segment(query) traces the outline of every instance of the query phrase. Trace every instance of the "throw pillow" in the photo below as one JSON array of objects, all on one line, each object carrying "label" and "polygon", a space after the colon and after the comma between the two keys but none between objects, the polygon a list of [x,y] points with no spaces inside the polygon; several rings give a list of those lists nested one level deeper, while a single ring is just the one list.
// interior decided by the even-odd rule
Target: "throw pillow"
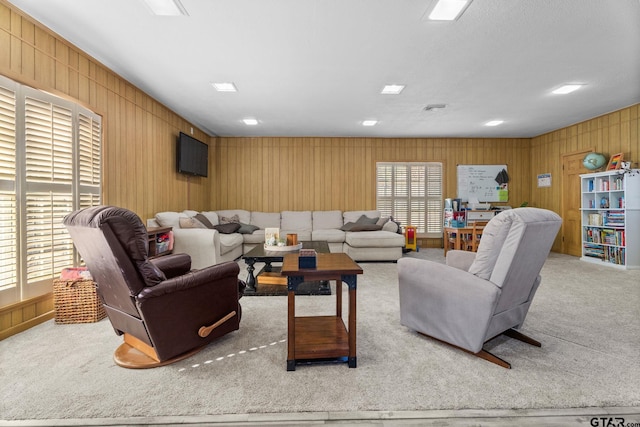
[{"label": "throw pillow", "polygon": [[194,218],[203,224],[206,228],[211,229],[215,228],[214,227],[214,226],[208,218],[204,215],[200,213],[198,213]]},{"label": "throw pillow", "polygon": [[356,224],[351,228],[350,232],[370,231],[377,231],[382,229],[382,226],[377,224]]},{"label": "throw pillow", "polygon": [[228,217],[220,216],[219,219],[220,224],[237,223],[239,223],[240,222],[239,217],[237,214],[230,217]]},{"label": "throw pillow", "polygon": [[214,226],[214,229],[218,230],[220,233],[225,234],[231,234],[239,230],[241,226],[240,224],[236,222],[237,223],[227,223],[221,224]]},{"label": "throw pillow", "polygon": [[389,218],[391,222],[394,222],[397,226],[396,234],[397,233],[402,235],[403,234],[403,230],[402,230],[400,221],[395,220],[391,215]]},{"label": "throw pillow", "polygon": [[364,231],[374,231],[381,230],[383,227],[375,223],[371,224],[365,224],[349,222],[340,228],[343,231],[357,232]]},{"label": "throw pillow", "polygon": [[392,218],[390,217],[382,216],[378,219],[377,224],[383,226]]},{"label": "throw pillow", "polygon": [[397,233],[398,229],[398,225],[393,221],[388,221],[382,226],[382,230],[384,231],[388,231],[393,233]]},{"label": "throw pillow", "polygon": [[179,222],[180,228],[207,228],[204,224],[195,218],[189,217],[181,217],[180,219],[179,217]]},{"label": "throw pillow", "polygon": [[254,231],[259,229],[259,227],[257,226],[240,222],[240,227],[237,231],[238,233],[243,234],[252,234]]},{"label": "throw pillow", "polygon": [[378,222],[378,218],[370,218],[363,214],[360,217],[356,222],[358,224],[375,224]]},{"label": "throw pillow", "polygon": [[345,224],[340,228],[340,230],[345,231],[351,231],[351,229],[357,224],[353,222],[349,222]]}]

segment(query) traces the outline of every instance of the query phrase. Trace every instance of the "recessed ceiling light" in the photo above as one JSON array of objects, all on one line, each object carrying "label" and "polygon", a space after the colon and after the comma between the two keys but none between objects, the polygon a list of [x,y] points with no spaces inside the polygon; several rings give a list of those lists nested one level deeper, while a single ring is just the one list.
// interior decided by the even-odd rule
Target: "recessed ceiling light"
[{"label": "recessed ceiling light", "polygon": [[237,87],[231,82],[222,82],[218,83],[212,83],[213,87],[218,91],[221,92],[237,92]]},{"label": "recessed ceiling light", "polygon": [[566,84],[552,91],[552,93],[557,94],[567,94],[577,90],[584,86],[583,84]]},{"label": "recessed ceiling light", "polygon": [[362,123],[363,126],[373,126],[377,124],[379,122],[376,120],[364,120]]},{"label": "recessed ceiling light", "polygon": [[246,125],[253,126],[258,124],[258,120],[253,118],[247,118],[243,119],[243,121]]},{"label": "recessed ceiling light", "polygon": [[178,16],[182,15],[189,16],[186,10],[179,0],[143,0],[144,2],[155,15],[166,16]]},{"label": "recessed ceiling light", "polygon": [[381,94],[393,94],[395,95],[400,94],[405,87],[405,85],[391,84],[387,85],[385,85],[381,91]]},{"label": "recessed ceiling light", "polygon": [[432,111],[438,109],[442,109],[446,108],[446,104],[429,104],[423,109],[426,111]]},{"label": "recessed ceiling light", "polygon": [[428,20],[453,21],[458,19],[470,4],[472,0],[438,0],[428,16]]},{"label": "recessed ceiling light", "polygon": [[486,123],[485,122],[485,126],[497,126],[505,122],[502,120],[493,120]]}]

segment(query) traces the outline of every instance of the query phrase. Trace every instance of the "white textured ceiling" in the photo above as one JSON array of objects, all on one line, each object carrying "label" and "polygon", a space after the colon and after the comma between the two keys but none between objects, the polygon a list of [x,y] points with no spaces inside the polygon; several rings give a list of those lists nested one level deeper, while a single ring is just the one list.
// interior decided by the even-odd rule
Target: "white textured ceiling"
[{"label": "white textured ceiling", "polygon": [[[433,0],[181,0],[190,16],[162,17],[152,15],[140,0],[9,0],[14,4],[162,103],[213,136],[494,137],[532,137],[640,102],[640,0],[475,0],[457,22],[430,22],[422,18]],[[582,90],[563,96],[550,94],[559,85],[576,82],[587,84]],[[210,83],[233,81],[240,90],[236,93],[216,93]],[[388,83],[407,84],[399,96],[380,95],[381,88]],[[248,116],[259,120],[259,126],[248,127],[240,121]],[[363,127],[360,123],[367,118],[380,120],[375,127]],[[446,104],[446,109],[423,111],[427,104]],[[502,126],[487,127],[482,124],[493,119],[505,120]]]}]

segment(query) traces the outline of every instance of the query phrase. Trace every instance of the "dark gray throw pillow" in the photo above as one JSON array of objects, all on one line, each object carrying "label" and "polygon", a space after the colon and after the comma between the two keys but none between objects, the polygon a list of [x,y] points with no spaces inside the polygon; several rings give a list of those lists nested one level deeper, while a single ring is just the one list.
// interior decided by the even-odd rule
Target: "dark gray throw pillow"
[{"label": "dark gray throw pillow", "polygon": [[238,231],[240,229],[241,225],[238,223],[228,223],[224,224],[220,224],[212,227],[220,232],[220,233],[225,234],[231,234]]},{"label": "dark gray throw pillow", "polygon": [[370,231],[377,231],[382,229],[382,226],[377,224],[356,224],[351,228],[350,232]]},{"label": "dark gray throw pillow", "polygon": [[377,224],[379,218],[370,218],[363,214],[356,222],[358,224]]},{"label": "dark gray throw pillow", "polygon": [[201,222],[206,227],[210,229],[214,229],[214,226],[206,216],[200,213],[198,213],[194,218]]},{"label": "dark gray throw pillow", "polygon": [[363,223],[357,223],[350,222],[339,228],[343,231],[359,232],[360,231],[374,231],[381,230],[382,226],[375,223],[371,224]]},{"label": "dark gray throw pillow", "polygon": [[255,231],[259,229],[259,227],[254,225],[242,223],[240,221],[240,227],[237,231],[238,233],[243,234],[251,234]]},{"label": "dark gray throw pillow", "polygon": [[351,231],[351,229],[357,224],[353,222],[349,222],[345,224],[340,228],[340,230],[345,231]]}]

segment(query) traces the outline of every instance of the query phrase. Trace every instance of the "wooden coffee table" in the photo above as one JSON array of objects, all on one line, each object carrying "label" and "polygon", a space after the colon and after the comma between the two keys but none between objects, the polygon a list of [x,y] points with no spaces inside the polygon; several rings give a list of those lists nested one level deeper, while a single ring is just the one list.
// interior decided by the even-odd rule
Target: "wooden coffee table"
[{"label": "wooden coffee table", "polygon": [[[313,269],[300,269],[298,265],[299,254],[285,254],[281,274],[287,277],[288,301],[288,340],[287,371],[294,371],[297,361],[345,358],[350,368],[355,368],[357,364],[356,349],[356,302],[357,274],[363,274],[363,270],[345,253],[318,253],[317,258],[317,267]],[[318,316],[296,317],[295,312],[295,291],[301,282],[317,280],[336,280],[336,316]],[[342,319],[342,282],[346,282],[349,288],[348,330]]]},{"label": "wooden coffee table", "polygon": [[[285,255],[294,252],[269,251],[261,244],[259,244],[244,255],[243,258],[247,266],[247,288],[244,293],[251,294],[256,293],[259,285],[257,277],[262,276],[261,278],[265,284],[279,284],[278,279],[282,280],[282,286],[286,285],[286,278],[280,275],[280,268],[272,265],[271,263],[282,262]],[[319,253],[330,252],[327,241],[303,241],[301,246],[305,249],[314,249]],[[264,268],[254,275],[255,268],[254,265],[257,262],[265,263]]]}]

